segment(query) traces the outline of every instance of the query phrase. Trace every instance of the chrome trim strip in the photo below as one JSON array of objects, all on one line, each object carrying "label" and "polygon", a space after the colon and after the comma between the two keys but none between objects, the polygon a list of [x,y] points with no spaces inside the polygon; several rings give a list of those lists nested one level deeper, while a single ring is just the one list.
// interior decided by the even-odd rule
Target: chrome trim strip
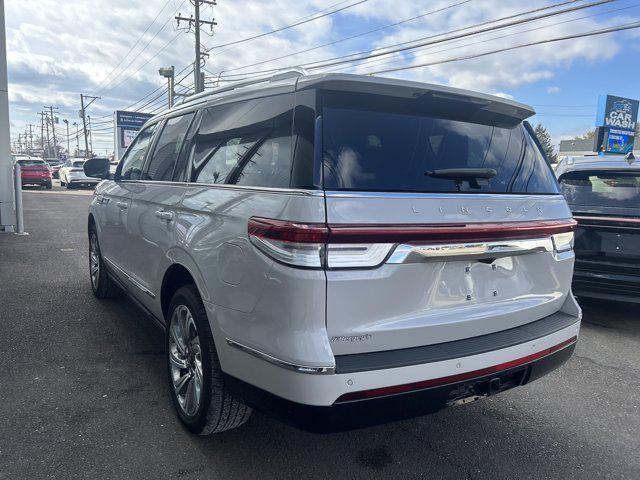
[{"label": "chrome trim strip", "polygon": [[409,192],[370,192],[348,191],[325,191],[326,198],[397,198],[418,199],[422,198],[427,199],[445,199],[449,198],[458,199],[472,198],[515,200],[519,199],[524,200],[539,199],[548,201],[550,198],[559,200],[565,198],[560,194],[501,194],[479,193],[431,193],[427,192],[423,193]]},{"label": "chrome trim strip", "polygon": [[335,365],[330,367],[309,366],[296,364],[279,359],[255,349],[234,341],[226,337],[226,341],[228,345],[256,357],[283,368],[295,371],[299,373],[312,374],[335,374]]},{"label": "chrome trim strip", "polygon": [[103,256],[103,259],[111,266],[115,269],[119,271],[122,275],[136,287],[144,293],[155,299],[156,295],[151,291],[144,286],[138,281],[130,276],[126,271],[109,259]]},{"label": "chrome trim strip", "polygon": [[435,262],[443,260],[475,260],[487,258],[497,258],[536,253],[554,252],[554,246],[551,237],[534,239],[510,240],[490,242],[455,244],[421,245],[410,245],[404,244],[398,245],[386,263],[393,264]]},{"label": "chrome trim strip", "polygon": [[125,183],[145,184],[154,185],[162,185],[188,187],[201,187],[221,189],[247,191],[269,193],[276,193],[294,195],[292,194],[315,196],[324,196],[324,192],[320,190],[297,189],[291,188],[262,187],[244,186],[224,184],[212,184],[192,182],[155,181],[151,180],[118,180],[118,182]]}]

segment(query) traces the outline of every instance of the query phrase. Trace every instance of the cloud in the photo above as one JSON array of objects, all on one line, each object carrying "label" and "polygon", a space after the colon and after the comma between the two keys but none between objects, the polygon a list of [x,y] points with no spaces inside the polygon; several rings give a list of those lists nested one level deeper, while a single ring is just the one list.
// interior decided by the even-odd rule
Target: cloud
[{"label": "cloud", "polygon": [[[156,71],[161,66],[175,65],[177,71],[187,68],[193,57],[193,34],[176,30],[173,17],[177,11],[188,16],[191,7],[189,0],[67,0],[62,7],[58,0],[7,0],[5,4],[12,129],[14,137],[28,123],[34,123],[43,105],[59,105],[61,118],[77,119],[80,93],[102,96],[90,107],[92,117],[110,118],[113,110],[129,106],[146,96],[150,111],[162,107],[164,81]],[[582,19],[560,25],[554,23],[586,15],[578,13],[484,34],[476,37],[446,41],[390,56],[371,59],[361,65],[337,65],[331,70],[361,73],[407,65],[448,61],[436,65],[383,75],[447,84],[511,97],[510,91],[523,85],[552,81],[558,72],[570,69],[575,62],[600,62],[617,56],[622,44],[612,36],[585,38],[559,44],[548,44],[469,60],[448,62],[457,57],[479,54],[490,50],[602,27],[620,20],[606,16]],[[218,23],[213,38],[203,34],[203,46],[211,49],[206,68],[210,75],[307,49],[458,3],[454,0],[437,0],[426,2],[372,0],[330,16],[240,45],[218,46],[280,27],[331,8],[324,1],[272,0],[245,0],[241,2],[224,1],[203,9],[203,18],[215,18]],[[300,55],[237,71],[243,73],[310,62],[439,34],[534,8],[516,0],[473,1],[363,36],[315,49]],[[184,72],[182,85],[189,86],[194,80]],[[139,37],[157,16],[156,20],[144,36]]]},{"label": "cloud", "polygon": [[552,94],[556,94],[560,92],[561,90],[561,88],[557,86],[550,86],[546,88],[547,93]]}]

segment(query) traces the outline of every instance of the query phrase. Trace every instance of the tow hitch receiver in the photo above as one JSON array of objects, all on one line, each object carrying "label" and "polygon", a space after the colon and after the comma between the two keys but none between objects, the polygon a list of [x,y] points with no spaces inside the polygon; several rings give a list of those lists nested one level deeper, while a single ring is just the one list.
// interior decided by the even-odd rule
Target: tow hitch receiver
[{"label": "tow hitch receiver", "polygon": [[477,400],[481,398],[496,394],[524,384],[526,380],[529,367],[507,373],[469,382],[458,386],[451,391],[449,395],[448,406],[463,405]]}]

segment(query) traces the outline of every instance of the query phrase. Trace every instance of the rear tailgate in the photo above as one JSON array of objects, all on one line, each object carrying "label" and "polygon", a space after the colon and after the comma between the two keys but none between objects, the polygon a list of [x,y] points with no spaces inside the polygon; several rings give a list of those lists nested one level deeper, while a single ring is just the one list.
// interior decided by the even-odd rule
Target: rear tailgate
[{"label": "rear tailgate", "polygon": [[[369,95],[331,93],[323,98],[323,176],[326,193],[327,221],[331,233],[327,256],[327,328],[334,354],[340,355],[398,349],[448,342],[507,330],[558,313],[570,293],[574,256],[566,232],[563,247],[555,249],[552,234],[573,230],[575,222],[551,172],[527,129],[520,123],[491,125],[486,115],[476,114],[482,107],[463,98],[457,106],[449,97],[449,110],[439,101],[436,113],[430,113],[430,99],[382,99]],[[473,115],[474,123],[463,120]]]}]

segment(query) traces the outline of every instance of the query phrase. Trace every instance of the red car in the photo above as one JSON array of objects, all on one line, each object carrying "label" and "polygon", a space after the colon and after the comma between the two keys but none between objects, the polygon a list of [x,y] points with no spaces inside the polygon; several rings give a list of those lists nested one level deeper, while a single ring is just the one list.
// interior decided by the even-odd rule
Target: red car
[{"label": "red car", "polygon": [[43,186],[47,189],[52,189],[52,173],[50,168],[43,160],[33,159],[21,159],[17,161],[21,168],[21,173],[22,185],[36,185]]}]

